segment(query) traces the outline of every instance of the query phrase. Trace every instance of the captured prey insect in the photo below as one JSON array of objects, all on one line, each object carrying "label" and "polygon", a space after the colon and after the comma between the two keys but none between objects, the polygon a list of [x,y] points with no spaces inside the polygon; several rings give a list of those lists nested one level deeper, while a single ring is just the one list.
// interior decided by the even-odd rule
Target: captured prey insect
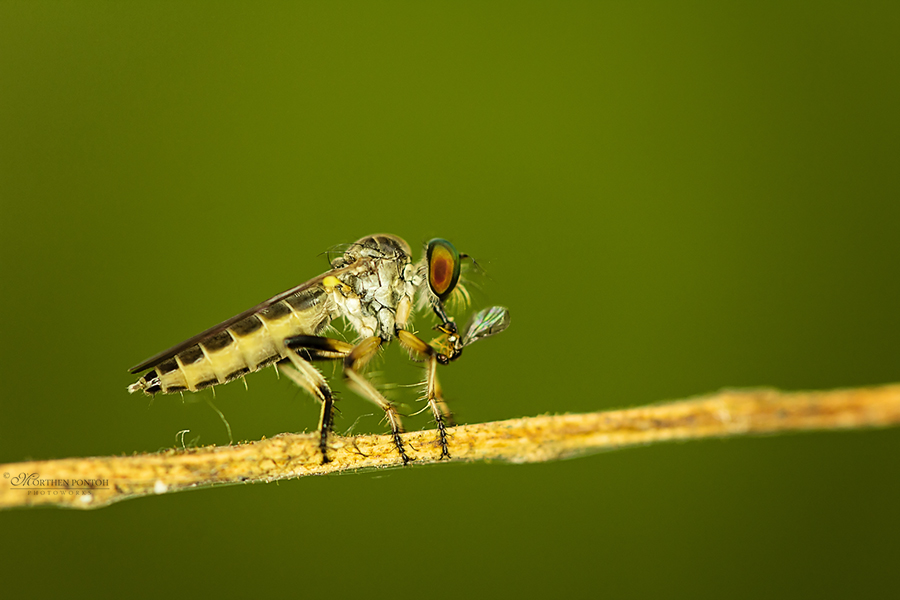
[{"label": "captured prey insect", "polygon": [[[228,382],[273,364],[320,402],[319,445],[323,462],[328,462],[327,446],[334,419],[334,396],[322,373],[310,363],[317,361],[341,361],[349,387],[384,410],[391,429],[393,441],[404,463],[409,461],[401,436],[403,429],[398,410],[359,371],[381,348],[396,337],[412,358],[425,361],[425,396],[437,425],[442,458],[449,457],[446,428],[454,423],[444,401],[436,372],[437,365],[457,360],[467,345],[504,330],[509,324],[509,311],[501,306],[486,309],[473,316],[465,333],[460,334],[454,321],[447,315],[444,304],[458,284],[462,257],[449,241],[434,238],[425,246],[425,256],[414,265],[408,243],[391,234],[375,234],[358,240],[332,261],[330,271],[273,297],[129,369],[132,375],[151,369],[127,390],[149,394],[194,391]],[[428,344],[410,331],[412,311],[418,300],[420,305],[429,305],[440,321],[437,338]],[[358,334],[355,345],[321,335],[328,324],[342,316]]]}]

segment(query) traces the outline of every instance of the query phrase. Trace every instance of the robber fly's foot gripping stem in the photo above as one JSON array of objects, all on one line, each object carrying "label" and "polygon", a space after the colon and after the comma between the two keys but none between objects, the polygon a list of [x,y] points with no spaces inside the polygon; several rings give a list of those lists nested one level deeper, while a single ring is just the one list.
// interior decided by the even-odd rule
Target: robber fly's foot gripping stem
[{"label": "robber fly's foot gripping stem", "polygon": [[392,435],[395,446],[403,462],[404,466],[408,464],[411,460],[407,454],[404,447],[399,431],[393,431]]},{"label": "robber fly's foot gripping stem", "polygon": [[439,439],[441,447],[441,454],[438,460],[451,459],[451,457],[448,446],[446,425],[442,416],[438,416],[437,421],[437,426],[439,433]]}]

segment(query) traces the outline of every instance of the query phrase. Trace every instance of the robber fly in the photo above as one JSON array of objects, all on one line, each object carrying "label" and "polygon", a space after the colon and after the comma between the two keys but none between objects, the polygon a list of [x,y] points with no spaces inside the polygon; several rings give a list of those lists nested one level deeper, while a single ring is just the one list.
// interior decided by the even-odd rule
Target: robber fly
[{"label": "robber fly", "polygon": [[[319,445],[323,462],[328,462],[327,441],[333,426],[335,396],[320,371],[310,363],[317,361],[342,361],[344,377],[352,390],[384,409],[396,447],[405,465],[409,460],[401,436],[403,429],[398,410],[359,371],[378,351],[396,337],[412,358],[425,361],[425,397],[436,421],[443,459],[450,456],[447,441],[447,427],[453,425],[452,416],[444,402],[436,373],[437,364],[447,364],[459,358],[465,346],[506,329],[509,323],[508,309],[493,306],[474,315],[462,335],[443,306],[459,282],[462,255],[447,240],[435,239],[428,242],[421,262],[413,264],[409,244],[391,234],[376,234],[360,239],[331,261],[331,270],[267,300],[129,369],[132,374],[148,371],[127,389],[132,393],[141,391],[149,395],[199,390],[234,380],[273,364],[320,402]],[[440,321],[437,337],[429,344],[410,331],[412,311],[416,305],[430,306]],[[342,316],[358,334],[355,345],[321,335],[328,324]]]}]

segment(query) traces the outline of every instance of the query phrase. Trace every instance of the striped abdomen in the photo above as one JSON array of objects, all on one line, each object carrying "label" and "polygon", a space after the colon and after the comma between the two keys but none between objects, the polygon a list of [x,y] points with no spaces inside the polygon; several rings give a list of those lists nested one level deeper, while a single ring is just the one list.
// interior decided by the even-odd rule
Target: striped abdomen
[{"label": "striped abdomen", "polygon": [[317,335],[335,316],[336,307],[324,291],[320,289],[305,291],[286,298],[232,323],[226,321],[221,328],[213,328],[207,336],[152,365],[152,369],[128,388],[129,392],[143,391],[148,394],[194,391],[235,379],[287,357],[287,351],[284,346],[285,339],[297,335]]}]

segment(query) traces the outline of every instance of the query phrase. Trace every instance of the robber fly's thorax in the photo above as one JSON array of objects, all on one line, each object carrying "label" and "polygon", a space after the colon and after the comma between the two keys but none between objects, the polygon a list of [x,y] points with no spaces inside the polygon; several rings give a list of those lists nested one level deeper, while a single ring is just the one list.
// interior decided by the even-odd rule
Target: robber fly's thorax
[{"label": "robber fly's thorax", "polygon": [[333,269],[342,271],[336,275],[322,280],[325,290],[345,318],[363,339],[376,335],[386,342],[393,339],[396,329],[406,327],[417,291],[423,282],[418,270],[412,265],[409,246],[400,238],[386,234],[369,236],[354,244],[341,256],[332,261]]}]

